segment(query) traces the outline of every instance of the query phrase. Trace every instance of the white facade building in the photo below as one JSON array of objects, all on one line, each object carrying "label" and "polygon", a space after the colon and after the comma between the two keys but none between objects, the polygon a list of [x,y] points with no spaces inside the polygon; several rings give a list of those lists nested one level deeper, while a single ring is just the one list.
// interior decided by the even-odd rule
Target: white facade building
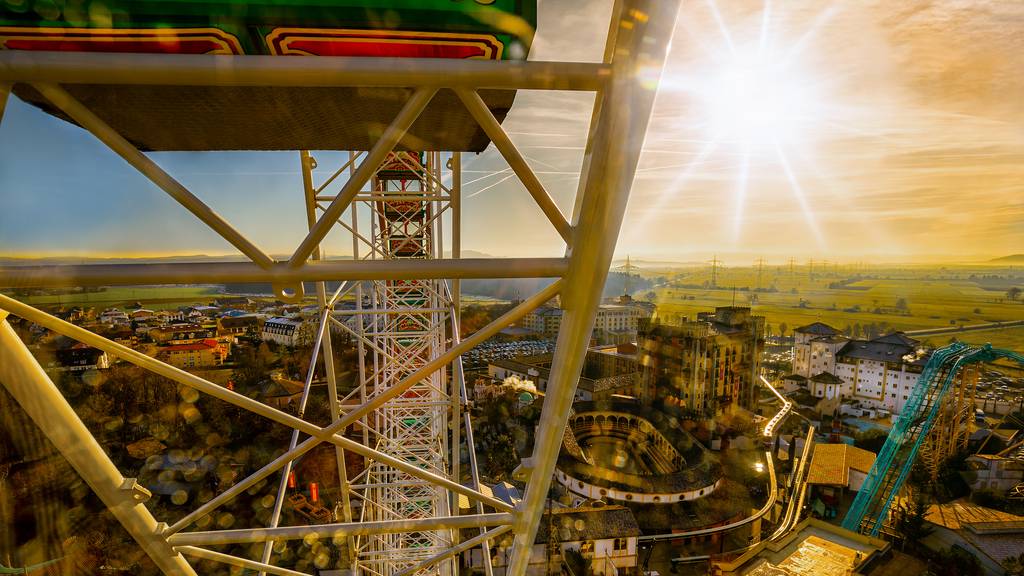
[{"label": "white facade building", "polygon": [[[616,344],[632,342],[636,342],[640,319],[651,317],[650,309],[637,305],[625,304],[601,304],[598,310],[594,325],[593,336],[601,344]],[[552,337],[557,336],[562,317],[562,310],[556,307],[542,306],[527,314],[520,323],[522,327],[545,336]]]},{"label": "white facade building", "polygon": [[128,325],[130,322],[129,316],[124,312],[116,308],[110,308],[101,313],[98,319],[102,324],[111,325]]},{"label": "white facade building", "polygon": [[312,344],[316,334],[316,327],[314,323],[301,320],[281,317],[267,319],[261,330],[261,339],[267,341],[273,341],[284,346],[300,346]]},{"label": "white facade building", "polygon": [[866,408],[885,409],[898,414],[905,404],[918,380],[926,359],[916,357],[918,341],[898,332],[870,340],[855,340],[844,337],[834,328],[819,322],[796,329],[793,356],[794,375],[787,377],[788,381],[801,382],[814,397],[830,399],[838,397],[859,400]]}]

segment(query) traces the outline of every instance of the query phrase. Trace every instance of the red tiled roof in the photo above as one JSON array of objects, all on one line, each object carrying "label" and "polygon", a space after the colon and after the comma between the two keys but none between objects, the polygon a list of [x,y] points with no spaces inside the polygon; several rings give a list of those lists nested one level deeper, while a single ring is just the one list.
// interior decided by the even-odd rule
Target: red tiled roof
[{"label": "red tiled roof", "polygon": [[206,340],[200,343],[175,345],[164,348],[164,351],[174,352],[179,351],[193,351],[208,350],[216,348],[216,341]]}]

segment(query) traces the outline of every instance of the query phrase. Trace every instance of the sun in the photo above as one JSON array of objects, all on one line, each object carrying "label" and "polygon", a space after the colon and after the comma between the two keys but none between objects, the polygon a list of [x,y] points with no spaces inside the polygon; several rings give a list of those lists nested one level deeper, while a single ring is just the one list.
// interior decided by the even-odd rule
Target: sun
[{"label": "sun", "polygon": [[[708,178],[702,167],[732,164],[736,173],[724,177],[731,181],[734,208],[731,219],[734,244],[739,245],[746,222],[745,209],[749,198],[765,194],[766,185],[774,190],[779,180],[786,183],[804,219],[807,232],[819,249],[825,249],[825,239],[799,175],[808,163],[818,173],[821,145],[838,129],[845,130],[850,123],[835,91],[836,73],[816,68],[812,61],[821,61],[821,53],[811,49],[813,37],[837,12],[830,7],[813,19],[813,24],[791,38],[783,30],[772,30],[771,0],[764,0],[760,15],[734,37],[714,0],[707,3],[716,25],[687,27],[688,41],[696,56],[685,60],[662,78],[661,88],[683,112],[674,124],[675,140],[700,143],[688,164],[679,165],[673,181],[658,195],[657,208],[676,199],[692,176]],[[723,178],[712,169],[711,179]]]},{"label": "sun", "polygon": [[694,86],[694,99],[700,114],[706,121],[704,128],[707,137],[714,141],[730,143],[749,151],[773,150],[780,145],[806,147],[812,144],[825,116],[823,100],[812,75],[778,54],[756,49],[744,50],[737,49],[706,74],[703,81]]}]

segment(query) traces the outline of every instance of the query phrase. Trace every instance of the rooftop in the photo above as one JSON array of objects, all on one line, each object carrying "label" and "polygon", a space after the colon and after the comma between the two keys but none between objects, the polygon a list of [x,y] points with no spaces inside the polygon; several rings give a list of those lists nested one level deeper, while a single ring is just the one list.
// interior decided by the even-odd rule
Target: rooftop
[{"label": "rooftop", "polygon": [[301,320],[296,320],[284,317],[274,317],[266,320],[266,324],[273,324],[290,325],[297,326],[302,324],[304,322]]},{"label": "rooftop", "polygon": [[605,506],[598,508],[577,508],[553,509],[542,518],[535,540],[535,544],[546,544],[552,535],[557,542],[577,542],[639,536],[641,532],[632,512],[627,508],[620,506]]},{"label": "rooftop", "polygon": [[180,351],[196,351],[207,350],[216,348],[218,344],[216,340],[211,339],[207,339],[197,343],[196,343],[167,346],[161,350],[165,351],[173,352]]},{"label": "rooftop", "polygon": [[807,484],[840,485],[847,485],[850,469],[866,473],[869,471],[876,458],[875,453],[845,444],[816,444],[807,478]]},{"label": "rooftop", "polygon": [[871,340],[852,340],[838,351],[837,356],[885,362],[902,362],[904,356],[915,352],[917,347],[917,341],[910,338],[901,333],[897,332]]},{"label": "rooftop", "polygon": [[840,334],[840,331],[828,325],[821,322],[815,322],[810,324],[796,328],[793,332],[797,333],[812,334],[822,336],[831,336]]},{"label": "rooftop", "polygon": [[[1009,513],[965,502],[953,502],[945,504],[934,504],[929,507],[926,517],[929,522],[953,530],[958,530],[981,523],[983,530],[986,525],[1006,523],[1012,523],[1017,526],[1018,531],[1024,532],[1024,517]],[[1024,548],[1024,540],[1021,547]]]},{"label": "rooftop", "polygon": [[829,372],[822,372],[817,374],[810,378],[810,381],[825,384],[838,385],[843,384],[843,380],[840,378]]},{"label": "rooftop", "polygon": [[888,549],[888,544],[882,540],[867,537],[818,520],[807,519],[797,526],[795,530],[778,542],[763,542],[724,568],[726,574],[742,574],[746,576],[847,576],[858,573]]},{"label": "rooftop", "polygon": [[946,504],[931,505],[926,516],[929,522],[957,532],[961,537],[997,563],[1001,564],[1011,557],[1018,557],[1024,553],[1024,517],[964,502],[954,502]]}]

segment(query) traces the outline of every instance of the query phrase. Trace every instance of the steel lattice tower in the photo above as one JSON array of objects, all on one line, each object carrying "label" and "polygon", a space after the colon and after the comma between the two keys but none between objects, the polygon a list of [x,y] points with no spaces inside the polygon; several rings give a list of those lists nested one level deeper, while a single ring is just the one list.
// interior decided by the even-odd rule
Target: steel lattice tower
[{"label": "steel lattice tower", "polygon": [[[445,352],[452,304],[440,280],[374,280],[368,309],[359,298],[358,326],[363,327],[357,339],[361,358],[368,350],[374,361],[362,372],[361,397],[372,398],[382,391],[388,390]],[[441,259],[441,216],[450,206],[450,195],[437,177],[439,154],[391,153],[372,179],[370,193],[358,196],[350,212],[356,230],[360,205],[365,205],[369,216],[371,242],[360,251],[370,260]],[[450,477],[449,411],[451,407],[450,383],[444,370],[440,370],[419,381],[400,396],[387,403],[365,423],[370,441],[377,450],[406,460],[436,474]],[[362,521],[413,519],[450,516],[451,512],[446,493],[436,485],[374,461],[355,482],[354,489],[362,495]],[[372,535],[357,542],[357,566],[369,573],[387,575],[416,564],[452,545],[451,530]],[[450,571],[450,561],[439,565]]]}]

